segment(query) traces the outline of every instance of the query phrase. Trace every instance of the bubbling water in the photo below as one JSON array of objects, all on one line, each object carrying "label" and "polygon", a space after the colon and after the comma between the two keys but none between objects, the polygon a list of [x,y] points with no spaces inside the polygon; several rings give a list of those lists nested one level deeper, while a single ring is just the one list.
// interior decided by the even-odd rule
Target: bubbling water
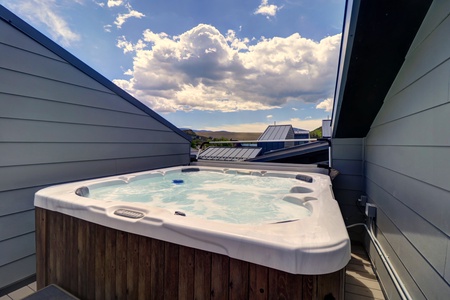
[{"label": "bubbling water", "polygon": [[102,200],[110,200],[143,203],[166,209],[172,212],[183,212],[187,217],[192,216],[217,221],[236,224],[257,224],[282,222],[304,218],[310,215],[310,211],[299,203],[294,203],[282,200],[292,187],[299,184],[298,180],[291,178],[266,177],[205,171],[198,172],[175,172],[161,176],[132,181],[126,184],[98,187],[90,189],[90,198]]}]

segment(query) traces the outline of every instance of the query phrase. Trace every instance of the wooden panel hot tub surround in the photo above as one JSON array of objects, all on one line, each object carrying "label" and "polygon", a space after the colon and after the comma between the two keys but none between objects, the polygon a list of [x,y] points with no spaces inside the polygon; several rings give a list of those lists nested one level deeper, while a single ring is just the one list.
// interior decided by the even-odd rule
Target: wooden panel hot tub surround
[{"label": "wooden panel hot tub surround", "polygon": [[53,283],[82,299],[343,299],[345,269],[325,275],[298,275],[231,258],[227,256],[188,247],[109,228],[56,212],[36,207],[37,286],[38,290]]}]

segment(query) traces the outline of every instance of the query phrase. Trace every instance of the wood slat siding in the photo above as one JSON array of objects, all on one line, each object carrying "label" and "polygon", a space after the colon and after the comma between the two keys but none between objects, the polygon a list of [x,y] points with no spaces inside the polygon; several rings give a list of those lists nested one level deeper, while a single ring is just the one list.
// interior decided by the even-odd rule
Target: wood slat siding
[{"label": "wood slat siding", "polygon": [[[34,245],[34,193],[45,186],[72,181],[185,164],[189,163],[189,142],[170,127],[127,101],[101,82],[96,80],[19,30],[1,18],[0,23],[0,103],[0,282],[0,290],[34,274],[35,270]],[[53,278],[66,277],[62,265],[49,271],[49,276]],[[77,233],[77,225],[70,222],[64,225],[64,229]],[[115,286],[104,270],[101,278]],[[78,244],[84,248],[90,241],[82,238]],[[63,251],[74,254],[79,250],[75,248]],[[79,287],[79,294],[86,294],[85,287]],[[74,282],[85,277],[71,278]],[[96,260],[85,253],[87,259]]]},{"label": "wood slat siding", "polygon": [[[345,221],[346,225],[362,222],[364,218],[360,208],[356,206],[357,201],[364,193],[363,160],[363,139],[353,139],[332,139],[332,167],[341,173],[333,180],[333,190],[335,197],[338,202]],[[349,234],[351,240],[362,242],[364,235],[364,231],[360,228],[351,228]]]},{"label": "wood slat siding", "polygon": [[[414,299],[450,299],[450,258],[448,249],[450,244],[450,226],[448,215],[450,208],[450,182],[448,178],[450,147],[450,97],[449,93],[450,77],[450,40],[447,35],[450,30],[450,5],[448,1],[434,1],[385,100],[383,105],[367,136],[365,149],[366,189],[370,201],[378,206],[377,225],[377,236]],[[376,253],[370,247],[370,255],[375,257],[375,267],[381,271],[379,275],[388,295],[397,295]]]},{"label": "wood slat siding", "polygon": [[330,299],[343,299],[345,270],[323,275],[296,275],[212,253],[104,227],[52,211],[36,208],[37,268],[37,289],[52,283],[57,284],[71,293],[83,299],[247,299],[328,299],[324,297],[335,297]]}]

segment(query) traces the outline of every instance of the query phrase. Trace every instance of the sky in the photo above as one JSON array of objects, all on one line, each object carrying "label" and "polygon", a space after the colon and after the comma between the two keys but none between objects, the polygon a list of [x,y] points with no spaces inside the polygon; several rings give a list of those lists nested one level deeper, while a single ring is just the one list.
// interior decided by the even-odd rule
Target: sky
[{"label": "sky", "polygon": [[81,60],[178,127],[199,130],[219,130],[249,132],[262,132],[270,124],[290,124],[297,128],[312,130],[321,126],[322,119],[326,119],[331,115],[340,46],[345,0],[63,0],[0,0],[1,4]]}]

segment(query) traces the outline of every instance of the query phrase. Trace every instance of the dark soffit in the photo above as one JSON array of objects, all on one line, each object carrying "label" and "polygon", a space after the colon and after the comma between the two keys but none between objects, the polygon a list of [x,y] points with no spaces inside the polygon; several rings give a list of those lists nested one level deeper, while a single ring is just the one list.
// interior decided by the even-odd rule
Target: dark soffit
[{"label": "dark soffit", "polygon": [[350,15],[357,16],[356,22],[345,20],[345,23],[356,27],[347,31],[351,35],[342,40],[348,45],[341,45],[341,56],[343,46],[347,52],[351,51],[349,58],[342,62],[339,68],[347,68],[337,82],[337,90],[343,91],[340,96],[336,94],[335,109],[339,109],[334,114],[336,122],[333,126],[333,136],[337,138],[361,138],[366,136],[374,119],[382,106],[385,97],[400,69],[407,53],[420,26],[433,0],[380,0],[374,1],[362,0],[355,1],[351,13],[347,13],[345,19],[350,18]]}]

